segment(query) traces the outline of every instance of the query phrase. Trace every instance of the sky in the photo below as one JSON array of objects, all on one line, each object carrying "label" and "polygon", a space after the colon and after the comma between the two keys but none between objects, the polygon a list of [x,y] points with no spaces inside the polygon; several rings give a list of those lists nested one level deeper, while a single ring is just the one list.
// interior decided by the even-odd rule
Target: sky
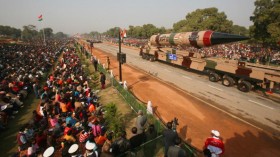
[{"label": "sky", "polygon": [[[0,24],[22,29],[23,26],[31,24],[36,26],[39,29],[49,27],[53,29],[54,33],[61,31],[67,34],[86,33],[93,31],[104,32],[111,28],[115,27],[128,28],[130,25],[135,26],[141,26],[145,24],[152,24],[158,27],[172,28],[173,24],[185,18],[186,15],[197,9],[202,9],[212,7],[218,8],[219,12],[225,12],[229,20],[232,20],[234,24],[247,27],[248,28],[252,23],[249,19],[252,15],[255,8],[254,5],[254,0],[136,0],[57,0],[0,0]],[[38,22],[38,16],[42,14],[43,16],[43,22]]]}]

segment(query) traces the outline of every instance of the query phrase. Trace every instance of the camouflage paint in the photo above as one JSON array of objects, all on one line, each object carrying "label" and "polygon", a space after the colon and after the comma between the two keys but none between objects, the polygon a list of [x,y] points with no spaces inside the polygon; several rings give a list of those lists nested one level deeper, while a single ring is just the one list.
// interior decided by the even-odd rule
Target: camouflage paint
[{"label": "camouflage paint", "polygon": [[210,60],[206,60],[206,66],[204,67],[211,69],[215,69],[217,65],[217,62]]},{"label": "camouflage paint", "polygon": [[160,46],[161,45],[159,41],[159,39],[160,35],[157,35],[155,39],[156,43],[156,44]]},{"label": "camouflage paint", "polygon": [[192,61],[190,57],[188,57],[184,56],[183,58],[182,65],[183,67],[190,68]]},{"label": "camouflage paint", "polygon": [[174,41],[174,36],[175,38],[176,33],[171,33],[169,37],[169,41],[170,45],[176,46],[174,45],[176,45]]},{"label": "camouflage paint", "polygon": [[199,47],[197,44],[198,32],[192,32],[191,36],[189,37],[189,41],[191,45],[192,46],[196,48],[200,48]]},{"label": "camouflage paint", "polygon": [[252,73],[252,69],[241,66],[238,66],[238,68],[235,72],[237,75],[250,77],[250,73]]}]

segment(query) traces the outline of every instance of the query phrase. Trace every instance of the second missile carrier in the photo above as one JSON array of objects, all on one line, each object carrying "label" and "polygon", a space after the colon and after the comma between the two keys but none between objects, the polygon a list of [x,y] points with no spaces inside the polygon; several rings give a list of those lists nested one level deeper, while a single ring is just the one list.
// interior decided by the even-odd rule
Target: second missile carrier
[{"label": "second missile carrier", "polygon": [[176,33],[157,35],[151,36],[148,44],[140,48],[140,54],[144,60],[145,59],[152,61],[160,61],[186,69],[202,72],[208,76],[210,81],[215,82],[221,81],[223,85],[228,87],[236,85],[239,90],[243,92],[248,92],[255,87],[259,87],[268,89],[271,91],[279,91],[280,83],[280,67],[274,67],[234,60],[227,60],[219,58],[205,58],[201,53],[194,53],[183,50],[178,50],[178,48],[183,49],[186,47],[192,47],[199,48],[208,47],[213,45],[229,43],[248,39],[247,37],[210,31],[201,31],[199,32],[192,32]]}]

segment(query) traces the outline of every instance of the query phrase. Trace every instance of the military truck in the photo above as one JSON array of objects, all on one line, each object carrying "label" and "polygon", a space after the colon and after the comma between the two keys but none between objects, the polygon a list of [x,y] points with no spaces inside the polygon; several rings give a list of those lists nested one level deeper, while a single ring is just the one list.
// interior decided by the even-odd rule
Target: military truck
[{"label": "military truck", "polygon": [[268,89],[271,91],[279,91],[280,81],[280,67],[267,66],[265,65],[249,63],[243,61],[231,60],[219,58],[204,58],[203,54],[190,52],[183,50],[177,50],[189,46],[198,48],[238,41],[248,39],[248,38],[242,36],[229,34],[210,31],[202,31],[198,32],[192,32],[176,33],[157,35],[152,35],[147,45],[140,47],[140,54],[144,60],[145,59],[152,61],[162,61],[162,62],[178,66],[184,69],[188,69],[194,71],[202,72],[208,76],[211,82],[216,82],[221,81],[224,86],[230,87],[236,85],[239,90],[243,92],[248,92],[252,89],[258,87]]}]

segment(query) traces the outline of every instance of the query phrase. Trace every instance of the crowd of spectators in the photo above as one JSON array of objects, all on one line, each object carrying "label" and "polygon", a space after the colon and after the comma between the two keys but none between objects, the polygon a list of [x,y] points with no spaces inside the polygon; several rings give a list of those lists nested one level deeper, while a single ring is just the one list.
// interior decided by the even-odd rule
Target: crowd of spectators
[{"label": "crowd of spectators", "polygon": [[264,64],[269,63],[280,64],[280,50],[278,49],[272,49],[264,48],[258,45],[245,44],[239,43],[234,43],[232,44],[225,44],[208,47],[200,49],[192,48],[193,47],[186,48],[188,51],[201,53],[204,57],[208,58],[213,57],[217,57],[236,60],[241,60],[253,63],[257,63]]},{"label": "crowd of spectators", "polygon": [[[37,44],[36,45],[22,44],[14,44],[0,43],[0,72],[0,105],[1,109],[0,114],[0,130],[5,130],[8,124],[9,120],[15,118],[15,114],[19,112],[20,108],[24,107],[23,101],[32,90],[33,88],[33,84],[36,84],[49,69],[51,68],[54,61],[57,57],[60,51],[54,51],[58,48],[50,41],[50,46],[45,46]],[[59,45],[60,41],[54,41]]]},{"label": "crowd of spectators", "polygon": [[[131,130],[132,137],[128,137],[125,130],[121,131],[117,136],[112,130],[108,130],[104,118],[104,108],[99,102],[97,91],[89,88],[89,78],[85,72],[77,52],[73,43],[69,44],[59,51],[55,45],[63,45],[48,43],[48,46],[36,45],[1,45],[1,71],[1,123],[0,127],[4,130],[7,125],[8,119],[12,118],[24,104],[23,103],[28,94],[33,93],[40,102],[37,109],[32,112],[32,118],[25,124],[20,127],[16,139],[19,151],[18,156],[60,156],[64,157],[75,156],[95,157],[100,156],[116,156],[122,154],[139,146],[147,140],[151,140],[157,136],[154,125],[146,126],[148,130],[144,130],[147,119],[140,110],[136,125]],[[42,78],[47,79],[42,85]],[[51,68],[52,72],[46,75]],[[132,155],[138,152],[131,151]],[[57,60],[57,66],[53,66]]]}]

